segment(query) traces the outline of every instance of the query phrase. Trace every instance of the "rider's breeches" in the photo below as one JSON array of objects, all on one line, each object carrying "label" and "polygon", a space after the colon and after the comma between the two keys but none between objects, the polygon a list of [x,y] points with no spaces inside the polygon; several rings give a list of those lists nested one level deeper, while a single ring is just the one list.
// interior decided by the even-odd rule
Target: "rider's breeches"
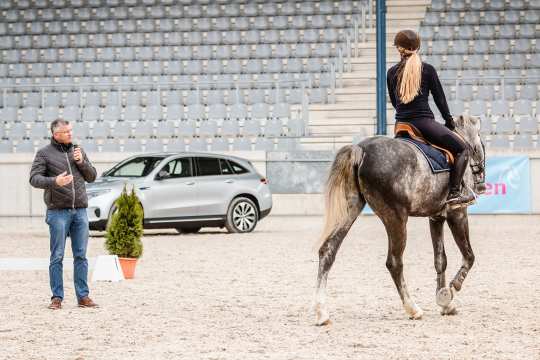
[{"label": "rider's breeches", "polygon": [[431,144],[441,147],[450,151],[454,157],[454,164],[451,170],[450,177],[450,189],[459,189],[465,171],[468,163],[469,152],[466,146],[459,136],[442,124],[437,122],[433,119],[429,118],[418,119],[408,122],[419,130],[424,138]]}]

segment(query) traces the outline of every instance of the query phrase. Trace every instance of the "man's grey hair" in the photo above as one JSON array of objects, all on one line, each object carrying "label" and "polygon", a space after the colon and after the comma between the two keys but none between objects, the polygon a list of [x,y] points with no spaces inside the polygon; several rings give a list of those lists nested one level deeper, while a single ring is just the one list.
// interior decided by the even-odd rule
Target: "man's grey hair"
[{"label": "man's grey hair", "polygon": [[62,126],[64,126],[69,125],[69,121],[65,120],[61,118],[58,118],[53,121],[52,122],[50,126],[51,133],[53,134]]}]

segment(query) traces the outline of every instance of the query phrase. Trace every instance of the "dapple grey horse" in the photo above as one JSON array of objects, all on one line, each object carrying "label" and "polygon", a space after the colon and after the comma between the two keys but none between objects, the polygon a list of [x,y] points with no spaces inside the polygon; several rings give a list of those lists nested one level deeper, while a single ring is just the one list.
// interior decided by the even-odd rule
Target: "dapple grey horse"
[{"label": "dapple grey horse", "polygon": [[[434,260],[437,277],[436,299],[443,315],[456,314],[456,306],[453,300],[455,293],[461,289],[463,282],[474,262],[474,255],[470,244],[467,211],[466,207],[449,210],[445,203],[448,193],[449,172],[433,174],[423,155],[411,144],[401,140],[380,136],[364,139],[359,144],[342,147],[337,154],[330,171],[326,189],[326,200],[325,226],[317,247],[319,258],[319,265],[314,307],[317,325],[325,325],[330,322],[326,302],[326,286],[328,274],[343,239],[367,203],[384,224],[388,238],[388,249],[386,265],[398,290],[406,313],[412,319],[421,319],[423,311],[410,297],[403,275],[403,254],[406,244],[406,224],[409,216],[428,217],[434,251]],[[455,120],[456,126],[455,132],[466,141],[470,154],[470,162],[464,178],[465,189],[479,194],[485,192],[485,151],[480,136],[480,122],[477,118],[461,116]],[[447,262],[443,241],[443,226],[446,220],[462,255],[462,266],[447,288],[445,277]]]}]

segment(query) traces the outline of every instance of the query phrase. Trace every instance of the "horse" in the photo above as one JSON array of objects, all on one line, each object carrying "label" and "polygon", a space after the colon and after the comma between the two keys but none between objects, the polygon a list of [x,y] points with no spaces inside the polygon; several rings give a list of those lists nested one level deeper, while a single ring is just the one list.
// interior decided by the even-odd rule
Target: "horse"
[{"label": "horse", "polygon": [[[406,141],[382,136],[372,136],[356,144],[342,147],[336,155],[327,180],[325,196],[325,224],[320,239],[315,245],[319,258],[318,273],[313,308],[316,318],[316,325],[326,325],[331,322],[326,305],[326,292],[327,278],[341,243],[367,203],[384,224],[388,239],[388,250],[386,264],[399,294],[405,311],[410,319],[420,319],[424,312],[410,297],[403,275],[403,254],[406,244],[406,225],[409,216],[428,217],[434,253],[434,264],[437,275],[436,302],[441,308],[441,315],[452,315],[457,313],[455,298],[474,262],[474,256],[469,237],[467,206],[450,209],[446,202],[449,189],[449,172],[433,173],[422,153],[412,144]],[[480,119],[463,115],[455,119],[455,131],[468,146],[470,159],[463,180],[464,189],[479,194],[485,192],[485,148],[480,136]],[[443,227],[446,220],[462,256],[462,265],[451,282],[446,286],[445,274],[447,262],[443,241]]]}]

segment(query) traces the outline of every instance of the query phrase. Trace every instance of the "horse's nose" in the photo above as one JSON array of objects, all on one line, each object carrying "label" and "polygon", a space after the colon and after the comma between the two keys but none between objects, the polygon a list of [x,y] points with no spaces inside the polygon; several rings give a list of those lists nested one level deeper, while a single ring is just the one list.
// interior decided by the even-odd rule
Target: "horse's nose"
[{"label": "horse's nose", "polygon": [[485,193],[486,189],[486,186],[484,182],[481,183],[477,184],[476,185],[476,192],[477,194],[481,194]]}]

